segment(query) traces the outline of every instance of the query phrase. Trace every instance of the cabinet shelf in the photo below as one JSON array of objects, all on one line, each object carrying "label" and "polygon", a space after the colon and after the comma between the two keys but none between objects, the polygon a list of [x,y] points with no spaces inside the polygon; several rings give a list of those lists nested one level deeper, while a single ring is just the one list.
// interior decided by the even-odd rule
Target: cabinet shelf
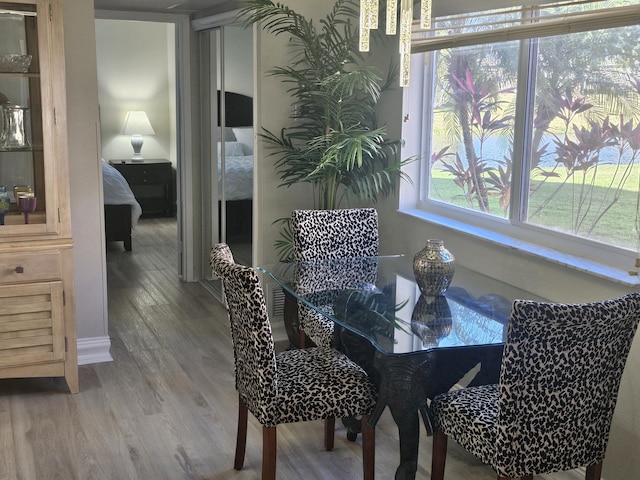
[{"label": "cabinet shelf", "polygon": [[[12,212],[5,214],[5,226],[0,225],[0,235],[2,232],[2,228],[8,226],[21,225],[25,225],[24,216],[23,214],[17,211]],[[45,214],[39,210],[35,212],[31,213],[30,220],[30,224],[44,224],[46,221]]]},{"label": "cabinet shelf", "polygon": [[38,78],[40,77],[40,73],[34,72],[25,72],[27,73],[19,72],[0,72],[0,78],[8,77],[27,78]]},{"label": "cabinet shelf", "polygon": [[43,145],[39,144],[41,145],[33,145],[29,147],[23,148],[11,148],[11,149],[0,147],[0,153],[12,153],[35,152],[42,152],[43,150]]}]

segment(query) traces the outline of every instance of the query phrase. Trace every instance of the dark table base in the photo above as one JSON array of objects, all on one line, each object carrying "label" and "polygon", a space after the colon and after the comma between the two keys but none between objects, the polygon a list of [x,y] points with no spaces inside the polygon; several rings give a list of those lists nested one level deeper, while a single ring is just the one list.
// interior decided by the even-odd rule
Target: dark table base
[{"label": "dark table base", "polygon": [[341,349],[351,358],[365,369],[378,388],[378,401],[368,423],[374,427],[384,410],[388,407],[399,430],[400,452],[400,464],[395,473],[395,480],[406,480],[415,479],[417,468],[420,430],[419,411],[429,436],[433,433],[433,428],[428,409],[428,400],[439,394],[447,391],[476,366],[480,363],[480,369],[469,385],[480,385],[498,382],[503,345],[498,345],[442,349],[395,356],[386,355],[379,352],[365,338],[336,326],[337,340]]}]

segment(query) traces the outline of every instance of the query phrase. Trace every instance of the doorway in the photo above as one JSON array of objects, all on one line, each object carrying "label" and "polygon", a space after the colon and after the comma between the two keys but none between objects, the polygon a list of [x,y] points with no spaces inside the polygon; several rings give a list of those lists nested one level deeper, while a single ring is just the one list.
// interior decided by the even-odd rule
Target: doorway
[{"label": "doorway", "polygon": [[[113,167],[125,178],[124,187],[120,184],[114,185],[119,189],[129,186],[142,210],[140,218],[134,214],[139,210],[134,206],[131,218],[134,240],[136,226],[141,222],[160,216],[167,217],[176,232],[171,247],[176,253],[176,275],[180,276],[182,272],[182,257],[177,247],[180,243],[176,215],[179,210],[176,179],[179,166],[177,117],[178,113],[176,61],[176,25],[172,22],[122,19],[118,18],[96,18],[96,47],[103,164],[103,177],[113,178]],[[141,159],[134,160],[133,136],[126,119],[131,120],[133,114],[144,117],[146,124],[142,136]],[[114,195],[106,189],[114,187],[113,183],[104,181],[104,202],[111,203],[116,195],[120,199],[120,190]],[[106,219],[109,224],[113,225],[113,217],[109,214]],[[129,203],[129,197],[124,197],[123,202]],[[136,127],[140,128],[140,122],[133,122]]]}]

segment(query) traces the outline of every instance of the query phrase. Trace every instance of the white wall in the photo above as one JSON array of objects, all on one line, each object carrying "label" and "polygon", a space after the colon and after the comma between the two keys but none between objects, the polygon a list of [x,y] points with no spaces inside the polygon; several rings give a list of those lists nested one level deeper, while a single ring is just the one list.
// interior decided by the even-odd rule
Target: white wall
[{"label": "white wall", "polygon": [[[254,220],[253,259],[257,264],[276,262],[278,257],[273,247],[274,242],[279,236],[279,227],[272,223],[280,218],[289,217],[293,208],[311,208],[314,198],[306,185],[287,188],[279,188],[280,180],[273,167],[274,158],[270,156],[262,141],[258,141],[254,155],[254,197],[253,202]],[[269,76],[267,72],[275,66],[283,65],[289,57],[288,37],[284,35],[276,37],[254,27],[254,53],[256,60],[254,75],[255,94],[254,127],[258,132],[262,126],[271,131],[279,131],[287,122],[292,108],[292,101],[286,91],[286,87],[279,80]],[[319,2],[310,2],[302,0],[289,0],[286,5],[304,15],[326,15],[330,6]]]},{"label": "white wall", "polygon": [[176,146],[175,142],[176,114],[175,78],[169,75],[175,73],[175,28],[173,24],[130,20],[95,19],[100,113],[102,128],[102,154],[106,160],[130,158],[133,153],[129,136],[120,134],[126,112],[130,110],[142,110],[146,112],[156,133],[153,137],[145,135],[142,153],[143,157],[170,159],[176,166]]},{"label": "white wall", "polygon": [[[247,34],[247,30],[241,27],[225,26],[224,31],[225,85],[226,92],[231,92],[238,93],[249,96],[253,96],[252,59],[252,45],[253,39],[251,35]],[[220,71],[218,68],[218,76]]]},{"label": "white wall", "polygon": [[84,362],[110,360],[107,318],[105,251],[103,221],[102,184],[99,142],[99,124],[93,3],[82,0],[65,0],[63,4],[67,87],[68,121],[72,231],[74,243],[75,288],[78,346],[78,355]]}]

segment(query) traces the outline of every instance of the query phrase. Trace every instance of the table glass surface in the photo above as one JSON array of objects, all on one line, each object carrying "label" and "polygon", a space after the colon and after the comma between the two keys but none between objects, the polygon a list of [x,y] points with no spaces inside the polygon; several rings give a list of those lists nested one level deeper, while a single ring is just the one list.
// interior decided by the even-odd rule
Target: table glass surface
[{"label": "table glass surface", "polygon": [[273,279],[287,291],[312,308],[341,326],[366,338],[381,352],[387,355],[404,355],[440,348],[454,348],[499,344],[504,343],[512,303],[515,298],[541,300],[532,294],[468,269],[457,266],[451,285],[442,297],[426,297],[421,295],[414,278],[412,257],[403,255],[350,258],[293,263],[281,263],[259,266],[258,270]]}]

